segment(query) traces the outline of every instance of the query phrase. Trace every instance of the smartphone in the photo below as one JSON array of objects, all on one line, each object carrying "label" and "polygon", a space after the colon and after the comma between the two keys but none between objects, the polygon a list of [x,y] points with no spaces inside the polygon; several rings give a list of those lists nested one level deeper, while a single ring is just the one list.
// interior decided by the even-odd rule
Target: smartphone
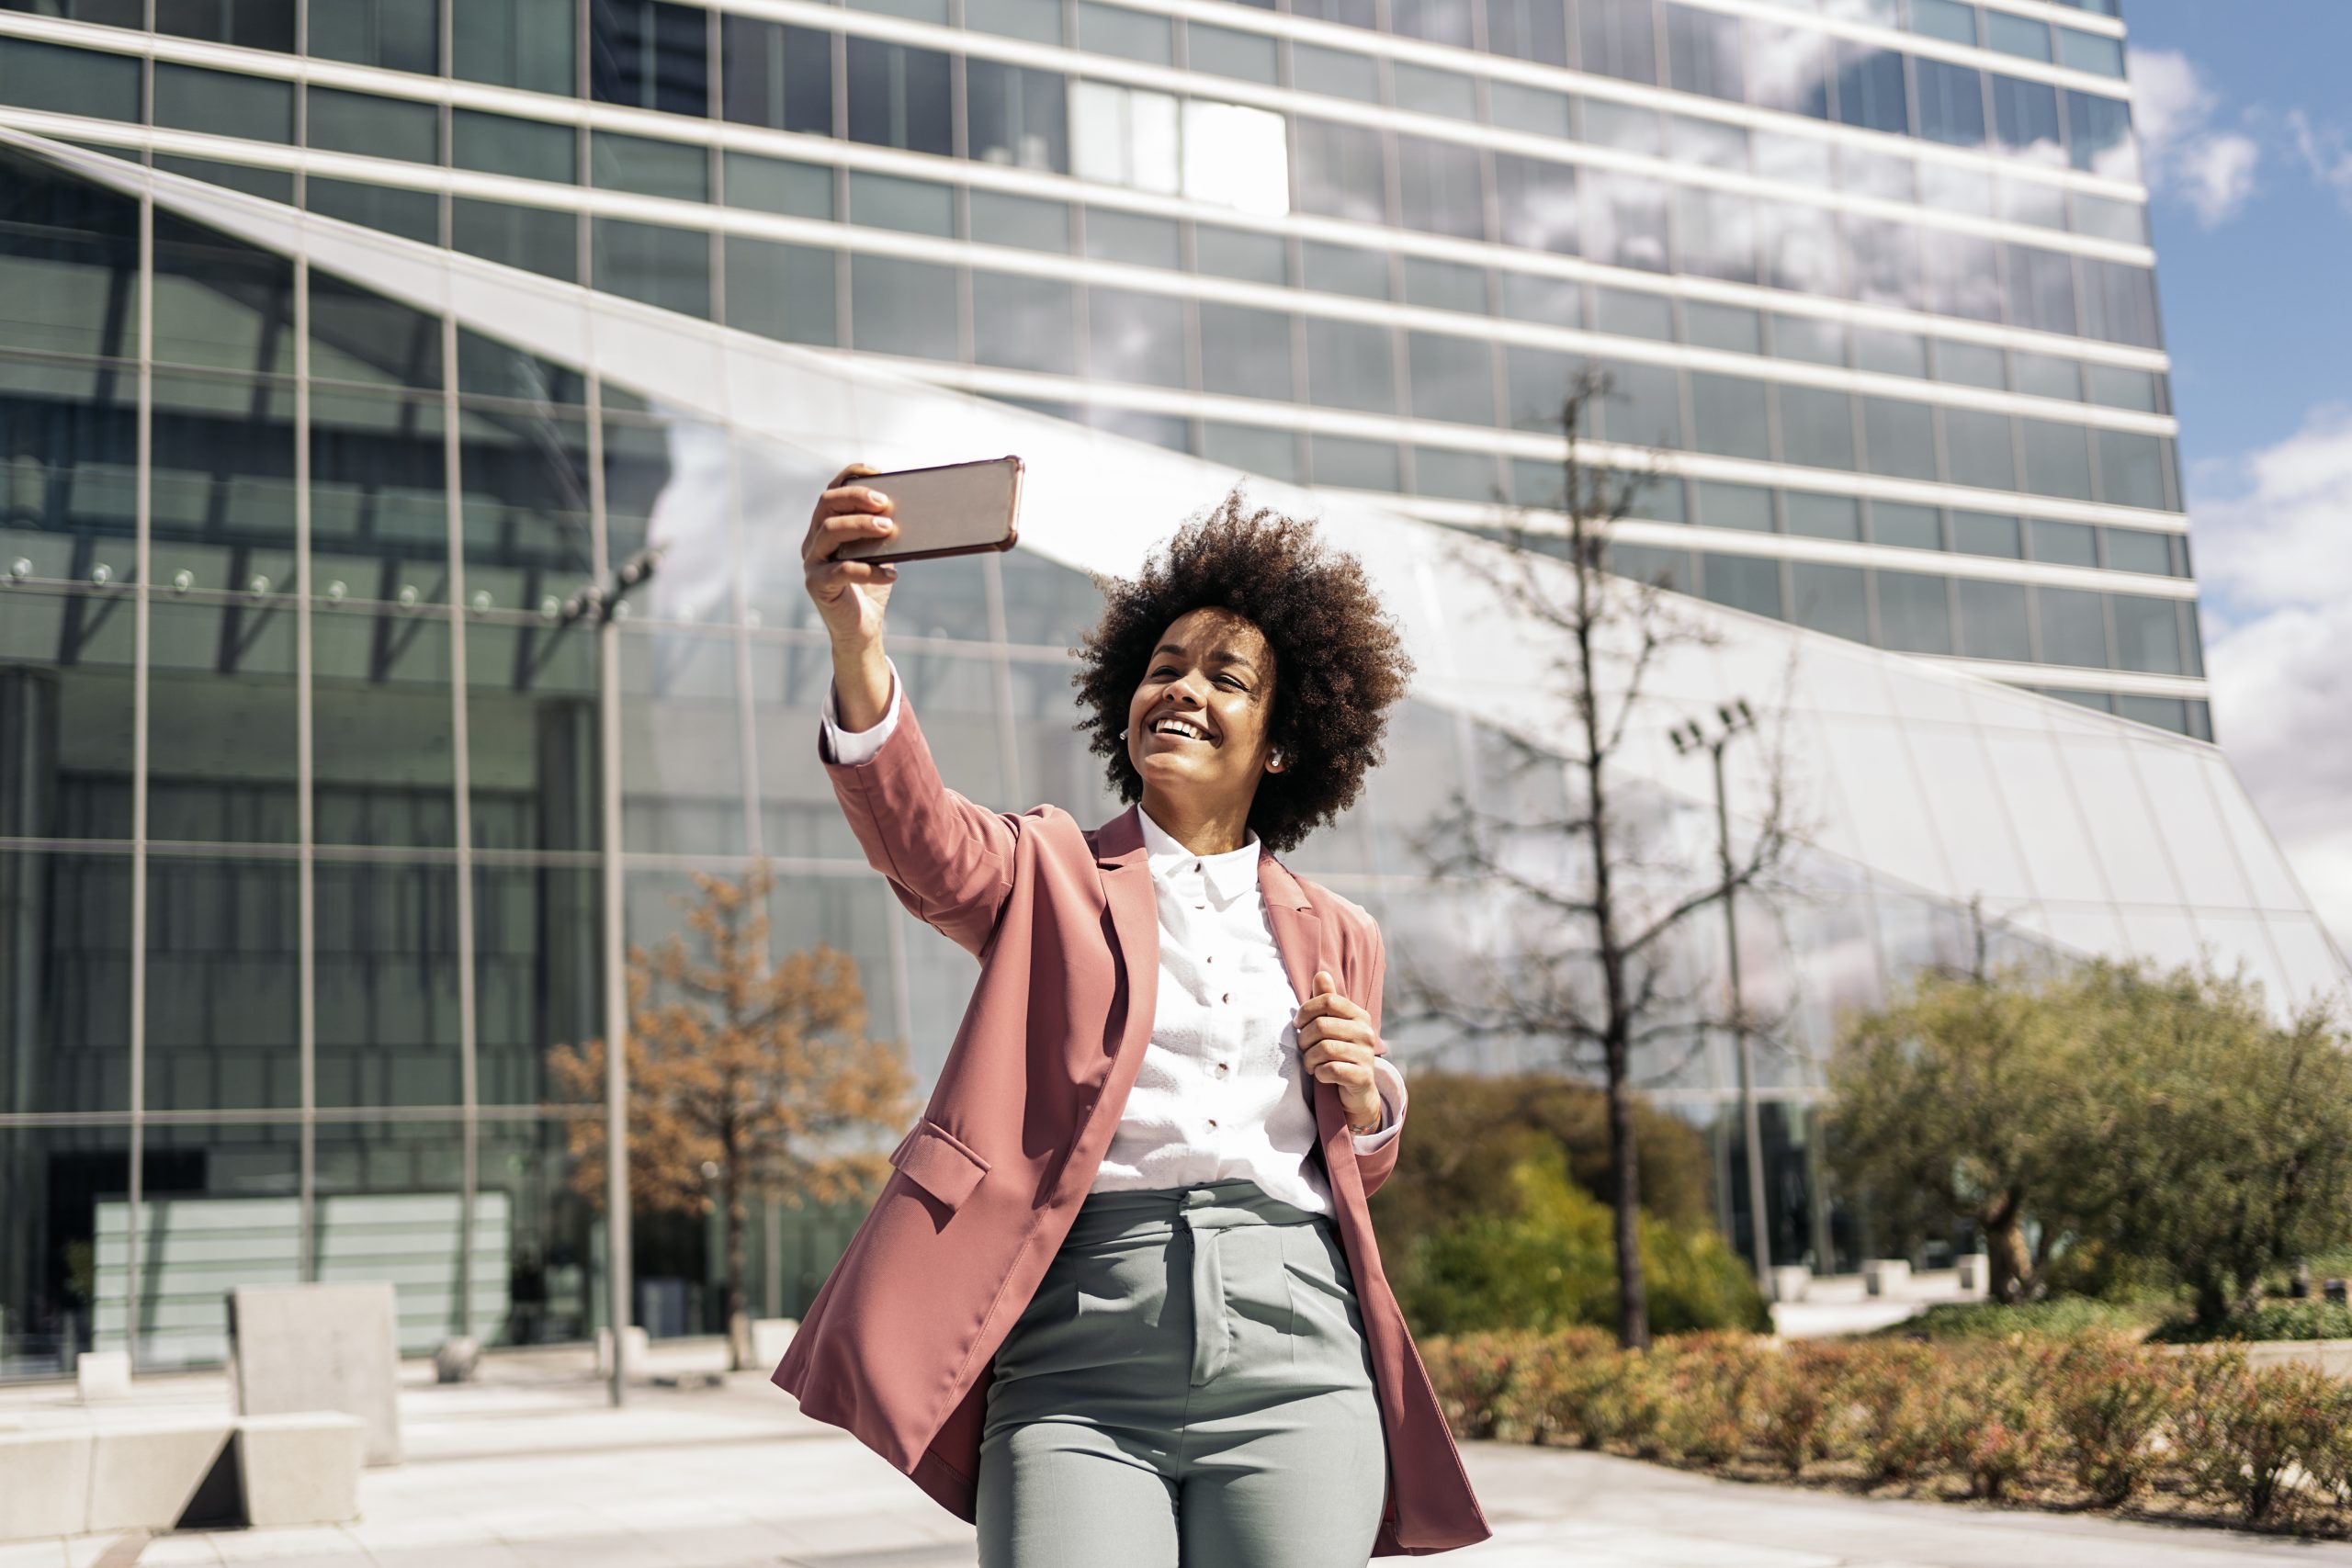
[{"label": "smartphone", "polygon": [[898,532],[890,537],[854,540],[835,549],[835,558],[893,562],[1010,549],[1017,540],[1017,513],[1023,464],[1018,456],[865,475],[845,482],[873,488],[890,499]]}]

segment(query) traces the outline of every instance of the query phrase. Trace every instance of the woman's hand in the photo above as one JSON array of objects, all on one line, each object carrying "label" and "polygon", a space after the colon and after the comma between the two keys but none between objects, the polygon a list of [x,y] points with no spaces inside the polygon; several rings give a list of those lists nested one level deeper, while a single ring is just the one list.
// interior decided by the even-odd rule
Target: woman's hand
[{"label": "woman's hand", "polygon": [[1336,1085],[1350,1127],[1377,1126],[1385,1115],[1371,1063],[1385,1051],[1363,1008],[1339,993],[1332,975],[1320,969],[1315,975],[1316,994],[1298,1010],[1296,1021],[1303,1065],[1315,1078]]},{"label": "woman's hand", "polygon": [[851,481],[878,470],[865,463],[853,463],[840,471],[818,500],[803,546],[805,586],[820,615],[831,642],[837,705],[842,726],[854,732],[879,724],[890,699],[890,675],[881,645],[885,609],[898,569],[892,564],[833,558],[841,546],[860,538],[888,537],[898,526],[888,514],[891,502],[882,492]]},{"label": "woman's hand", "polygon": [[858,477],[878,472],[869,465],[855,462],[842,468],[818,499],[802,548],[806,586],[836,648],[861,646],[880,637],[886,604],[898,570],[890,564],[833,558],[839,547],[854,540],[889,536],[897,527],[888,515],[890,502],[881,491],[850,482]]}]

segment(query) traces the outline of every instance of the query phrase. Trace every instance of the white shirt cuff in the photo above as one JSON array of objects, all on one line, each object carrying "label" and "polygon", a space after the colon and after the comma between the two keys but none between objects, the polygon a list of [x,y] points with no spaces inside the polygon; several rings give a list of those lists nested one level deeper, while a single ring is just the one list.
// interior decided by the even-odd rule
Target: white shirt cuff
[{"label": "white shirt cuff", "polygon": [[900,682],[893,662],[888,660],[891,677],[890,696],[883,716],[873,728],[858,731],[846,731],[840,728],[837,695],[833,683],[829,680],[822,705],[820,761],[845,765],[857,765],[871,761],[894,731],[900,709]]},{"label": "white shirt cuff", "polygon": [[1407,1096],[1401,1071],[1383,1057],[1375,1057],[1373,1064],[1377,1087],[1383,1104],[1384,1118],[1382,1125],[1373,1133],[1351,1134],[1357,1154],[1375,1152],[1398,1134]]}]

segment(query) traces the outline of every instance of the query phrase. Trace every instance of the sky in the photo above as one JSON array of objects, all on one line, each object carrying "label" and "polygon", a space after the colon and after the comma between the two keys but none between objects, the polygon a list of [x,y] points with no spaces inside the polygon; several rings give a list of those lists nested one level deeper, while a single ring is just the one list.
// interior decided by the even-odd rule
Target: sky
[{"label": "sky", "polygon": [[2342,947],[2352,953],[2352,96],[2344,90],[2344,62],[2352,56],[2352,0],[2125,0],[2135,115],[2151,184],[2159,282],[2187,487],[2216,735]]}]

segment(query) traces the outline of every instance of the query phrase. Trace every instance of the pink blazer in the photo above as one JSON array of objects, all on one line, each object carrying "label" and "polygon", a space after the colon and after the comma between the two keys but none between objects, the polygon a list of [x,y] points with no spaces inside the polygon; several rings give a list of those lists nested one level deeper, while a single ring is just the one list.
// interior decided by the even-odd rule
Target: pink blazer
[{"label": "pink blazer", "polygon": [[[974,1519],[978,1449],[993,1356],[1053,1259],[1112,1138],[1151,1034],[1159,969],[1157,911],[1136,807],[1091,832],[1050,804],[1019,814],[989,812],[944,786],[904,694],[897,728],[868,762],[826,764],[845,815],[868,858],[909,908],[980,959],[979,979],[927,1107],[889,1156],[895,1170],[804,1316],[773,1377],[811,1416],[848,1429],[963,1520]],[[1399,1134],[1374,1154],[1357,1156],[1334,1085],[1313,1085],[1320,1150],[1362,1311],[1385,1438],[1388,1476],[1374,1555],[1419,1555],[1472,1544],[1491,1534],[1384,1271],[1365,1201],[1395,1168]],[[1379,1022],[1385,956],[1379,929],[1365,910],[1260,855],[1261,888],[1283,964],[1301,997],[1321,966]]]}]

